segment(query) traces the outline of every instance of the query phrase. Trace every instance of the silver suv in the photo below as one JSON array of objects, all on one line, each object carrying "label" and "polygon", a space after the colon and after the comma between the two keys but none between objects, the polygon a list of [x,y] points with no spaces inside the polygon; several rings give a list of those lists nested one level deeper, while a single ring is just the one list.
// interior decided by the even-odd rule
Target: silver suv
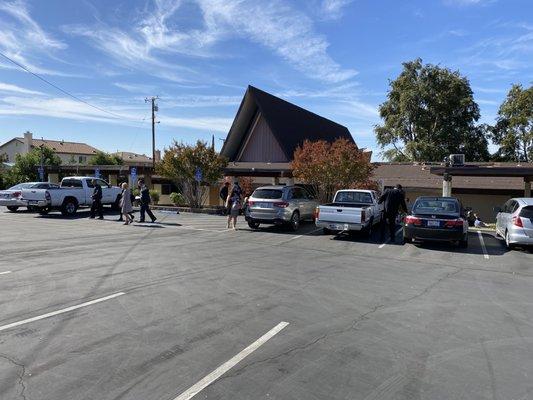
[{"label": "silver suv", "polygon": [[533,198],[514,198],[507,201],[502,208],[497,207],[496,210],[498,213],[496,219],[496,233],[506,240],[506,247],[510,249],[517,245],[533,245]]},{"label": "silver suv", "polygon": [[249,226],[253,229],[257,229],[262,224],[288,225],[294,231],[298,230],[301,220],[312,220],[318,203],[304,188],[297,186],[264,186],[256,189],[248,200],[248,205],[246,209],[245,216]]}]

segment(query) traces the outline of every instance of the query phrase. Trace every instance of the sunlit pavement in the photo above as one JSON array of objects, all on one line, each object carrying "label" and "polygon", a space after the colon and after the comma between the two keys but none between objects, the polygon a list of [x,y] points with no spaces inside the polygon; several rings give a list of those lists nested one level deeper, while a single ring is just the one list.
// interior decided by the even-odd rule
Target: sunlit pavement
[{"label": "sunlit pavement", "polygon": [[377,233],[371,238],[325,235],[308,222],[296,233],[272,227],[251,231],[241,217],[237,231],[227,230],[225,217],[158,212],[158,222],[124,226],[111,214],[103,221],[89,220],[86,210],[69,220],[56,213],[45,217],[27,213],[10,213],[0,208],[0,399],[172,399],[530,399],[533,370],[533,253],[522,250],[509,252],[491,233],[471,233],[467,250],[447,245],[406,245],[380,241]]}]

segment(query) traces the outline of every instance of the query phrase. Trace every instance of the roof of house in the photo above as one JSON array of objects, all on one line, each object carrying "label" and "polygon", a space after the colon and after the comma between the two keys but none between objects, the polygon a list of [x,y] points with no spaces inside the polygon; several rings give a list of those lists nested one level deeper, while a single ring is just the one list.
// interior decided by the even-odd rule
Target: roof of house
[{"label": "roof of house", "polygon": [[[442,189],[442,176],[434,175],[430,173],[430,168],[440,164],[422,163],[376,163],[376,168],[373,174],[373,179],[382,181],[384,186],[393,186],[396,184],[400,184],[405,188],[434,189]],[[468,176],[453,176],[452,181],[453,188],[464,189],[474,189],[523,190],[524,186],[524,182],[523,178],[515,177]],[[517,166],[517,163],[476,163],[476,165],[495,166],[506,167]],[[525,168],[531,168],[533,164],[520,164]]]},{"label": "roof of house", "polygon": [[120,152],[116,152],[112,154],[115,155],[119,157],[125,162],[133,162],[148,163],[152,163],[152,158],[147,156],[143,154],[139,154],[131,152],[127,152],[124,151]]},{"label": "roof of house", "polygon": [[[88,155],[92,155],[96,154],[99,150],[89,145],[84,143],[74,142],[60,141],[43,139],[37,139],[33,138],[32,141],[32,148],[41,147],[39,146],[43,145],[50,148],[55,152],[61,154],[71,154]],[[20,137],[17,137],[11,140],[16,140],[24,144],[24,139]],[[5,144],[12,142],[10,141]]]},{"label": "roof of house", "polygon": [[294,150],[307,139],[312,141],[323,140],[330,142],[340,138],[344,138],[354,142],[349,130],[344,126],[302,108],[270,94],[252,86],[248,87],[222,149],[220,153],[232,161],[234,161],[246,137],[247,132],[257,112],[261,112],[262,115],[289,161],[293,159]]}]

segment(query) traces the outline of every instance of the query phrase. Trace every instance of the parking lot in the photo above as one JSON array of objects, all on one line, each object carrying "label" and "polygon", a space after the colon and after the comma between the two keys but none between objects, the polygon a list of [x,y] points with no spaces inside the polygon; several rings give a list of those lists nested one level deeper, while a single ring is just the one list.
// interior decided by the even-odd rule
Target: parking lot
[{"label": "parking lot", "polygon": [[272,227],[251,231],[241,216],[239,231],[226,230],[225,217],[158,211],[158,223],[126,226],[114,221],[117,215],[107,215],[104,221],[86,219],[88,212],[82,210],[72,220],[55,213],[45,216],[28,213],[10,213],[0,208],[0,399],[118,399],[169,400],[202,399],[533,399],[533,253],[525,250],[508,251],[491,233],[470,232],[468,249],[445,245],[382,244],[376,234],[370,239],[342,236],[324,236],[312,223],[305,224],[295,233]]}]

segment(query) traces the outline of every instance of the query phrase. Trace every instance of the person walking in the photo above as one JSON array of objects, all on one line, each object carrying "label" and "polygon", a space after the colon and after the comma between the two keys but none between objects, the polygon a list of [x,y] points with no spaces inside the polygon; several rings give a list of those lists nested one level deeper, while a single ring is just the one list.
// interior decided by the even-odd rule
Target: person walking
[{"label": "person walking", "polygon": [[97,211],[99,216],[98,219],[103,220],[103,216],[102,195],[102,188],[96,179],[93,179],[92,182],[94,188],[91,196],[92,202],[90,213],[90,219],[94,219]]},{"label": "person walking", "polygon": [[[227,181],[225,181],[223,186],[220,190],[219,195],[225,205],[227,198],[229,194],[229,189],[230,183]],[[224,211],[224,215],[228,215],[229,213],[229,211],[227,207],[225,207]]]},{"label": "person walking", "polygon": [[391,242],[395,242],[395,238],[396,234],[395,230],[396,226],[396,220],[400,209],[405,212],[407,212],[407,206],[405,200],[405,194],[402,189],[401,185],[397,184],[393,189],[386,190],[380,197],[378,203],[380,204],[384,204],[384,210],[381,223],[381,241],[385,241],[385,234],[386,226],[388,225]]},{"label": "person walking", "polygon": [[230,193],[227,198],[226,203],[226,208],[229,210],[227,222],[227,229],[231,229],[236,230],[237,218],[240,212],[242,205],[242,191],[236,182]]},{"label": "person walking", "polygon": [[145,215],[146,213],[151,219],[152,224],[158,219],[154,215],[150,209],[150,204],[151,200],[148,187],[146,185],[144,179],[139,179],[138,183],[138,187],[140,191],[140,218],[139,222],[145,222]]},{"label": "person walking", "polygon": [[[132,206],[133,209],[133,204],[135,200],[135,197],[131,191],[130,189],[130,198]],[[124,221],[122,212],[120,212],[118,222],[122,222]],[[134,213],[132,209],[132,212],[129,213],[129,215],[132,221],[133,221],[134,217]],[[124,188],[121,193],[120,198],[121,200],[124,193]],[[120,201],[119,199],[119,203],[120,205]],[[122,185],[119,186],[122,187]]]},{"label": "person walking", "polygon": [[125,221],[124,225],[128,225],[132,223],[134,219],[130,215],[133,210],[131,199],[131,191],[128,186],[129,185],[125,182],[121,184],[122,191],[122,195],[120,201],[121,213]]}]

